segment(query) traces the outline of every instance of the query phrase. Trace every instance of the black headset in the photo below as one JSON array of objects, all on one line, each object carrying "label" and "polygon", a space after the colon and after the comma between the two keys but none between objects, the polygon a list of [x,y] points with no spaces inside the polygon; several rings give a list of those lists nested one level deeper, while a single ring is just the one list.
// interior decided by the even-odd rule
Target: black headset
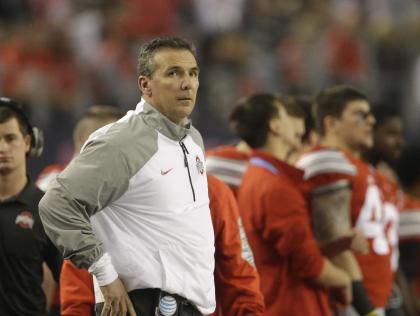
[{"label": "black headset", "polygon": [[28,118],[24,112],[20,104],[8,98],[4,97],[0,97],[0,107],[6,107],[10,109],[19,115],[23,120],[27,128],[29,134],[31,138],[31,146],[30,150],[28,154],[31,156],[38,157],[42,154],[44,142],[44,139],[42,131],[36,127],[33,127],[30,123]]}]

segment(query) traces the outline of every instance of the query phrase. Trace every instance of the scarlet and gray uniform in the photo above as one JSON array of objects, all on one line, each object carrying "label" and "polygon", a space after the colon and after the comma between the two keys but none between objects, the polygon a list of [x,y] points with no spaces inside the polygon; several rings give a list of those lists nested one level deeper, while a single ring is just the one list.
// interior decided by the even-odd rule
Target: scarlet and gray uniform
[{"label": "scarlet and gray uniform", "polygon": [[266,307],[265,316],[290,316],[301,315],[310,316],[331,315],[328,297],[324,288],[317,285],[315,281],[320,275],[324,267],[325,259],[322,255],[312,232],[309,219],[307,205],[301,190],[303,172],[277,159],[270,154],[260,151],[255,151],[250,161],[250,165],[243,178],[238,194],[238,203],[250,244],[254,253],[256,266],[261,278],[261,290],[264,296]]},{"label": "scarlet and gray uniform", "polygon": [[264,308],[263,297],[260,290],[260,286],[259,277],[255,269],[255,265],[252,252],[251,252],[244,232],[242,226],[236,201],[234,196],[228,186],[213,176],[208,174],[210,206],[215,234],[216,249],[215,258],[215,283],[218,309],[214,315],[235,316],[259,316],[264,314]]},{"label": "scarlet and gray uniform", "polygon": [[249,155],[246,154],[239,151],[235,146],[228,145],[214,148],[206,152],[206,163],[207,171],[214,176],[228,185],[232,189],[236,197],[238,188],[241,182],[242,177],[248,166]]},{"label": "scarlet and gray uniform", "polygon": [[173,123],[142,99],[134,111],[129,111],[120,121],[108,125],[93,133],[76,159],[54,180],[40,204],[41,215],[47,233],[59,249],[79,267],[89,268],[102,284],[110,283],[118,275],[125,285],[128,291],[145,288],[156,288],[188,298],[204,315],[214,311],[215,301],[213,273],[214,269],[214,235],[210,215],[202,139],[199,133],[192,127],[185,128]]},{"label": "scarlet and gray uniform", "polygon": [[390,294],[393,280],[393,273],[391,267],[391,254],[389,242],[386,235],[386,216],[385,212],[388,208],[384,207],[385,202],[380,190],[380,182],[377,171],[365,162],[347,152],[321,146],[317,146],[311,151],[302,156],[296,165],[305,172],[305,188],[308,194],[327,188],[351,185],[352,194],[350,204],[350,215],[352,225],[360,229],[368,240],[369,246],[369,255],[355,255],[363,274],[364,286],[373,305],[378,308],[385,307]]}]

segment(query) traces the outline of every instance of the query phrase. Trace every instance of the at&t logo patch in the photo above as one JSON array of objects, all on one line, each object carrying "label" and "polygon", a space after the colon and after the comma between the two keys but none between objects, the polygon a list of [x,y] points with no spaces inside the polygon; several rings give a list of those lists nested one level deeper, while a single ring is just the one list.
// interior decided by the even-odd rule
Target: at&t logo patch
[{"label": "at&t logo patch", "polygon": [[160,300],[159,305],[159,315],[164,316],[170,316],[174,315],[177,309],[177,303],[174,297],[170,296],[165,296]]}]

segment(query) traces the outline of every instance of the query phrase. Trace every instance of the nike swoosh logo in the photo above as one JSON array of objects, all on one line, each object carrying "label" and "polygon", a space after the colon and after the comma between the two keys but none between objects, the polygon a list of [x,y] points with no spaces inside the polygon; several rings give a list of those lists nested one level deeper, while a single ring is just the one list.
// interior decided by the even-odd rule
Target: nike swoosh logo
[{"label": "nike swoosh logo", "polygon": [[169,173],[173,168],[171,168],[165,171],[163,170],[161,170],[161,175],[165,175]]}]

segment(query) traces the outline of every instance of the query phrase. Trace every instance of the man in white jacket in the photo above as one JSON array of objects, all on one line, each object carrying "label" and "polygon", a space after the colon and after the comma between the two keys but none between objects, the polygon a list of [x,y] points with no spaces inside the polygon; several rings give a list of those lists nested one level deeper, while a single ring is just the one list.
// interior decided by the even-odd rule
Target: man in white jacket
[{"label": "man in white jacket", "polygon": [[179,38],[158,38],[147,43],[141,48],[138,61],[139,78],[138,83],[143,97],[134,111],[130,111],[116,123],[105,126],[92,135],[84,146],[81,153],[54,181],[40,203],[41,216],[47,233],[66,258],[71,259],[77,266],[87,268],[96,278],[105,299],[101,315],[154,315],[157,311],[162,315],[199,315],[212,313],[215,306],[213,271],[214,267],[214,235],[210,214],[202,139],[198,131],[192,127],[188,118],[194,108],[199,82],[198,78],[199,72],[193,48],[190,44]]}]

